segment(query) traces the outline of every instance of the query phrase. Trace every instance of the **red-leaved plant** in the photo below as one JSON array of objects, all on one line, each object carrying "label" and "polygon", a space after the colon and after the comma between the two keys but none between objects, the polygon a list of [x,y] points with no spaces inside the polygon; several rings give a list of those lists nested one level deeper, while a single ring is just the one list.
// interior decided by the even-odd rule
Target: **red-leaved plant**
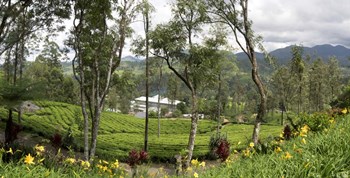
[{"label": "red-leaved plant", "polygon": [[219,145],[216,150],[215,152],[221,160],[223,162],[229,157],[230,153],[230,145],[228,141],[226,140],[220,140]]},{"label": "red-leaved plant", "polygon": [[148,159],[148,153],[146,151],[142,150],[139,152],[134,149],[129,152],[128,163],[131,167],[133,167],[140,164],[144,161]]}]

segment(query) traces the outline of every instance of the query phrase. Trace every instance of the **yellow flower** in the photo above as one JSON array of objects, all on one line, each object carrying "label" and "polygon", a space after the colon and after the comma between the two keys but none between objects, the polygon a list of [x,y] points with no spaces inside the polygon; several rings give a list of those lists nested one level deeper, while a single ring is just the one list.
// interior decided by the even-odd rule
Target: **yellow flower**
[{"label": "yellow flower", "polygon": [[116,168],[114,169],[119,168],[119,161],[117,160],[112,164],[112,168]]},{"label": "yellow flower", "polygon": [[302,140],[301,140],[303,144],[306,144],[306,141],[304,137]]},{"label": "yellow flower", "polygon": [[5,152],[8,153],[9,153],[13,155],[14,154],[12,148],[11,148],[7,151]]},{"label": "yellow flower", "polygon": [[341,112],[344,114],[348,113],[347,112],[347,109],[345,107]]},{"label": "yellow flower", "polygon": [[80,165],[86,169],[90,167],[90,162],[88,161],[83,161],[80,163],[82,164]]},{"label": "yellow flower", "polygon": [[199,166],[205,167],[206,163],[204,161],[200,163]]},{"label": "yellow flower", "polygon": [[199,177],[197,172],[195,172],[194,175],[195,178],[198,178]]},{"label": "yellow flower", "polygon": [[39,146],[38,144],[36,145],[35,146],[35,150],[40,152],[44,152],[45,150],[44,146]]},{"label": "yellow flower", "polygon": [[250,155],[250,150],[248,149],[244,150],[243,153],[244,157],[249,157]]},{"label": "yellow flower", "polygon": [[107,171],[108,167],[107,166],[103,166],[101,169],[104,171]]},{"label": "yellow flower", "polygon": [[274,151],[277,153],[281,152],[283,150],[279,147],[276,147]]},{"label": "yellow flower", "polygon": [[293,156],[288,152],[286,152],[283,158],[287,160],[291,159]]},{"label": "yellow flower", "polygon": [[187,172],[191,172],[192,171],[192,167],[188,167],[187,170]]},{"label": "yellow flower", "polygon": [[67,158],[65,161],[68,163],[73,164],[77,161],[73,158]]},{"label": "yellow flower", "polygon": [[252,148],[254,147],[254,143],[252,142],[248,145]]},{"label": "yellow flower", "polygon": [[197,166],[199,163],[197,159],[193,159],[192,158],[191,163],[193,166]]},{"label": "yellow flower", "polygon": [[284,135],[283,131],[282,133],[280,133],[279,137],[282,138],[284,138],[283,134]]},{"label": "yellow flower", "polygon": [[27,164],[34,164],[34,157],[33,157],[29,154],[25,157],[24,162]]},{"label": "yellow flower", "polygon": [[304,125],[301,129],[300,134],[300,136],[305,137],[306,137],[308,132],[310,129],[308,125]]}]

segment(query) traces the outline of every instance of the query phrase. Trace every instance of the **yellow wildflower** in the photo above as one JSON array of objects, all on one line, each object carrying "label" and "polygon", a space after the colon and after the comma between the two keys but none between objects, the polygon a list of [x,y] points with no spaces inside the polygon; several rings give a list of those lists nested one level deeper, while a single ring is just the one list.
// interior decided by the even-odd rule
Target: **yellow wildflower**
[{"label": "yellow wildflower", "polygon": [[291,159],[293,156],[288,152],[286,152],[283,158],[287,160]]},{"label": "yellow wildflower", "polygon": [[254,147],[254,143],[252,141],[249,145],[249,147],[253,148]]},{"label": "yellow wildflower", "polygon": [[192,158],[191,163],[193,166],[198,166],[199,162],[198,163],[198,159],[193,159]]},{"label": "yellow wildflower", "polygon": [[307,133],[310,129],[311,128],[307,125],[305,125],[300,129],[304,132]]},{"label": "yellow wildflower", "polygon": [[346,114],[348,112],[346,108],[344,108],[341,112],[344,114]]},{"label": "yellow wildflower", "polygon": [[187,170],[189,172],[193,171],[192,170],[192,167],[188,167]]},{"label": "yellow wildflower", "polygon": [[13,155],[14,154],[12,148],[11,148],[7,151],[5,152],[8,153],[9,153]]},{"label": "yellow wildflower", "polygon": [[85,168],[86,169],[88,169],[90,166],[90,162],[88,161],[82,161],[81,164],[81,166]]},{"label": "yellow wildflower", "polygon": [[68,163],[73,164],[77,161],[73,158],[67,158],[65,161]]},{"label": "yellow wildflower", "polygon": [[302,140],[301,140],[303,144],[306,144],[306,141],[304,137]]},{"label": "yellow wildflower", "polygon": [[198,178],[199,177],[197,172],[195,172],[193,176],[196,178]]},{"label": "yellow wildflower", "polygon": [[34,157],[31,156],[30,153],[25,157],[24,162],[27,164],[34,164]]},{"label": "yellow wildflower", "polygon": [[35,144],[35,150],[40,152],[44,152],[45,150],[44,146],[41,146],[37,144],[36,146]]},{"label": "yellow wildflower", "polygon": [[279,147],[276,147],[274,151],[277,153],[281,152],[283,150]]},{"label": "yellow wildflower", "polygon": [[205,167],[206,163],[204,161],[200,163],[199,166]]},{"label": "yellow wildflower", "polygon": [[107,166],[103,166],[100,168],[104,171],[107,171],[108,167]]},{"label": "yellow wildflower", "polygon": [[280,133],[279,137],[283,139],[284,138],[283,134],[284,135],[283,131],[282,133]]},{"label": "yellow wildflower", "polygon": [[116,168],[115,169],[119,168],[119,161],[117,160],[112,164],[112,168]]},{"label": "yellow wildflower", "polygon": [[248,149],[244,150],[243,153],[244,157],[249,157],[250,155],[250,150]]}]

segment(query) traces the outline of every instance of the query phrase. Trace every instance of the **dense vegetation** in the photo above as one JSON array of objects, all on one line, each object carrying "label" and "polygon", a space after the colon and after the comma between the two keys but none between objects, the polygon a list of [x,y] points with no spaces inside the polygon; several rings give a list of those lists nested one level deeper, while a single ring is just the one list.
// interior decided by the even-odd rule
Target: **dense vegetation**
[{"label": "dense vegetation", "polygon": [[[78,106],[64,103],[44,101],[39,101],[35,103],[42,108],[34,113],[24,114],[22,122],[24,129],[33,133],[43,136],[50,140],[56,133],[61,135],[62,139],[68,134],[68,130],[72,131],[74,141],[67,144],[77,151],[81,151],[83,146],[81,129],[79,129],[82,118]],[[104,159],[113,160],[114,158],[125,161],[129,151],[133,149],[141,149],[143,144],[144,124],[144,120],[127,115],[110,112],[104,112],[102,115],[101,125],[99,133],[97,152],[98,157]],[[161,119],[161,137],[157,138],[157,121],[154,119],[150,119],[150,150],[149,154],[152,159],[156,161],[171,161],[175,155],[180,153],[183,149],[187,142],[190,121],[187,119]],[[208,147],[210,136],[216,133],[216,122],[207,120],[200,120],[199,125],[194,157],[204,158],[208,153]],[[226,133],[230,142],[235,143],[241,142],[245,143],[249,140],[245,137],[251,133],[252,125],[242,125],[230,124],[223,127],[221,132]],[[271,126],[267,125],[263,127],[263,137],[278,135],[282,128],[281,126]],[[0,113],[1,117],[6,118],[7,114],[6,110],[2,109]]]},{"label": "dense vegetation", "polygon": [[[168,175],[160,170],[155,174],[148,174],[144,162],[176,163],[175,174],[198,177],[198,173],[208,177],[346,177],[349,173],[349,147],[346,142],[348,138],[349,120],[350,94],[349,71],[344,60],[347,56],[324,55],[327,45],[318,47],[322,56],[315,53],[310,53],[310,49],[295,45],[287,48],[290,54],[288,58],[268,55],[262,44],[262,38],[254,33],[252,22],[249,18],[248,0],[198,0],[194,1],[176,0],[171,5],[171,17],[168,22],[152,26],[151,14],[154,9],[148,0],[99,1],[79,0],[72,1],[60,0],[28,0],[14,1],[8,0],[0,3],[0,120],[0,130],[4,132],[4,141],[0,145],[0,176],[17,177],[50,176],[54,177],[139,176],[164,177]],[[148,102],[145,103],[145,119],[138,119],[131,115],[140,110],[131,108],[132,99],[156,94],[168,97],[170,101],[181,100],[174,110],[169,107],[157,108],[158,112],[148,112]],[[127,43],[133,34],[131,24],[141,16],[143,20],[145,38],[139,37],[132,42],[130,51],[139,56],[145,56],[145,60],[140,62],[122,61]],[[73,26],[66,30],[65,45],[56,43],[57,34],[64,32],[64,20],[71,20]],[[206,159],[217,160],[218,168],[207,170]],[[233,55],[230,41],[235,42],[244,53]],[[25,101],[31,101],[41,109],[29,108]],[[35,61],[27,61],[31,53],[36,53]],[[183,114],[191,114],[190,118],[181,118]],[[126,163],[130,166],[119,166],[119,161]],[[28,135],[18,138],[21,131]],[[266,54],[257,53],[257,47]],[[205,115],[205,119],[198,119],[201,114]],[[74,57],[67,57],[70,50]],[[45,138],[39,141],[34,138]]]}]

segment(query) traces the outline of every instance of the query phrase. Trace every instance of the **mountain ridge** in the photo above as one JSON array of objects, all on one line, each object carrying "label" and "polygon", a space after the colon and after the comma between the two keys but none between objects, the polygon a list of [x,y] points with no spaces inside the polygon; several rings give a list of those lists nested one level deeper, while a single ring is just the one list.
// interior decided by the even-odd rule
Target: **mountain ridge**
[{"label": "mountain ridge", "polygon": [[[303,56],[309,55],[311,58],[311,60],[316,60],[314,59],[320,58],[326,61],[329,58],[333,56],[337,58],[341,66],[350,65],[350,49],[344,46],[340,45],[335,45],[335,46],[328,44],[323,44],[321,45],[316,45],[312,47],[308,47],[302,46],[303,52]],[[291,48],[296,45],[292,45],[285,47],[276,49],[268,53],[275,58],[277,63],[282,64],[284,64],[288,62],[292,57]],[[238,60],[248,59],[247,58],[246,54],[244,52],[240,52],[235,54]],[[264,54],[262,53],[256,52],[257,59],[259,60],[263,60],[264,58]]]}]

